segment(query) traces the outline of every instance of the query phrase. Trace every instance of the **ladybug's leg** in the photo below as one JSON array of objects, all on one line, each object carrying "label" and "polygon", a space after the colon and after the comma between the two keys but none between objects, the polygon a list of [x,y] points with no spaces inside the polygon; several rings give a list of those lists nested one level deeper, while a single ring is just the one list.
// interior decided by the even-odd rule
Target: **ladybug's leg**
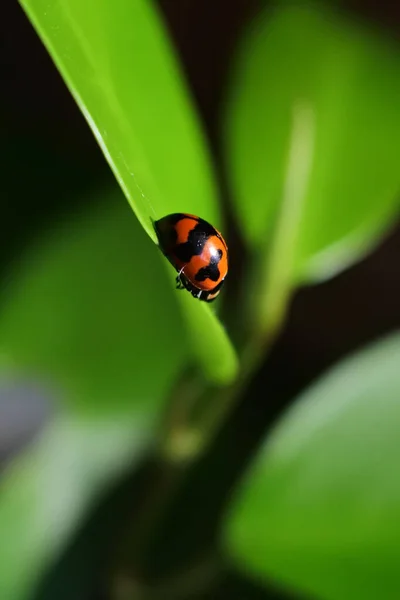
[{"label": "ladybug's leg", "polygon": [[182,267],[179,272],[176,278],[176,289],[185,289],[185,287],[182,281],[181,276],[181,275],[183,271],[184,267]]},{"label": "ladybug's leg", "polygon": [[181,280],[179,274],[176,278],[176,289],[184,289],[184,286]]}]

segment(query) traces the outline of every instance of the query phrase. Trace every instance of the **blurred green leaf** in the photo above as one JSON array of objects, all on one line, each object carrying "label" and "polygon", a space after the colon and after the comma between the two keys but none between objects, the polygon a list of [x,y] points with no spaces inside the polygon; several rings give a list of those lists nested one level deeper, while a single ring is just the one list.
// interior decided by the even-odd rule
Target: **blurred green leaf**
[{"label": "blurred green leaf", "polygon": [[271,578],[288,586],[327,600],[399,598],[398,567],[400,556],[400,478],[398,470],[398,457],[400,453],[400,334],[396,333],[341,363],[303,394],[294,406],[276,427],[233,501],[233,507],[227,522],[227,543],[239,566],[262,580]]},{"label": "blurred green leaf", "polygon": [[236,352],[230,340],[227,335],[223,324],[216,318],[210,318],[210,307],[204,303],[199,303],[193,302],[193,297],[185,292],[181,292],[178,297],[184,313],[190,324],[189,332],[192,343],[192,352],[202,366],[203,372],[206,378],[210,381],[218,385],[223,385],[228,384],[234,380],[238,370],[238,360]]},{"label": "blurred green leaf", "polygon": [[[327,278],[355,261],[373,245],[398,213],[400,133],[400,58],[397,46],[321,3],[317,5],[282,6],[260,14],[246,35],[235,66],[228,102],[225,129],[227,163],[233,192],[234,207],[248,242],[257,255],[268,255],[267,266],[270,303],[281,287],[284,295],[293,285]],[[260,278],[259,264],[256,275]]]},{"label": "blurred green leaf", "polygon": [[[218,226],[221,220],[215,185],[204,140],[164,29],[151,2],[147,0],[116,0],[112,2],[100,2],[94,0],[20,0],[22,5],[42,39],[75,99],[82,111],[139,220],[152,239],[156,241],[152,221],[173,212],[187,212],[199,215]],[[185,299],[182,307],[191,333],[194,349],[210,379],[219,383],[227,383],[234,377],[236,370],[236,356],[223,328],[210,309],[196,303],[197,309]],[[211,363],[206,348],[216,348],[219,361]],[[197,334],[201,322],[202,340],[199,344]]]},{"label": "blurred green leaf", "polygon": [[92,205],[84,215],[76,216],[73,222],[54,229],[13,272],[13,277],[2,297],[0,313],[0,381],[36,380],[53,394],[56,414],[35,444],[3,474],[0,502],[0,528],[4,540],[0,552],[0,597],[12,600],[26,598],[31,585],[50,561],[55,559],[90,503],[101,489],[122,471],[133,466],[154,441],[154,435],[165,400],[178,374],[188,360],[188,342],[182,322],[176,310],[176,302],[156,247],[150,242],[120,194],[109,194],[107,204],[97,207]]}]

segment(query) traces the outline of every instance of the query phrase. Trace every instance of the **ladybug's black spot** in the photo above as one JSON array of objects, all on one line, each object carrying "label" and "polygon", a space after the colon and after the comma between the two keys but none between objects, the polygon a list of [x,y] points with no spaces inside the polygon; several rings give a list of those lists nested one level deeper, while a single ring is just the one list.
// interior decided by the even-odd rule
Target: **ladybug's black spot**
[{"label": "ladybug's black spot", "polygon": [[220,249],[218,249],[216,254],[212,257],[210,263],[206,267],[200,268],[195,277],[195,281],[204,281],[205,279],[209,279],[212,281],[218,281],[220,278],[220,273],[218,265],[223,255],[223,251]]},{"label": "ladybug's black spot", "polygon": [[209,302],[213,302],[218,296],[220,290],[224,282],[224,278],[211,290],[200,290],[197,286],[192,284],[185,276],[182,272],[177,278],[177,283],[179,279],[180,285],[176,287],[181,289],[181,285],[185,288],[196,298],[203,301]]},{"label": "ladybug's black spot", "polygon": [[160,245],[163,252],[168,254],[177,244],[177,233],[174,225],[181,220],[185,216],[181,213],[175,213],[159,220],[154,222],[154,226],[158,239]]},{"label": "ladybug's black spot", "polygon": [[205,221],[199,220],[195,227],[191,230],[188,236],[188,240],[184,243],[177,245],[174,251],[175,254],[178,259],[185,263],[189,263],[193,256],[200,255],[202,254],[205,244],[209,238],[216,235],[215,229]]}]

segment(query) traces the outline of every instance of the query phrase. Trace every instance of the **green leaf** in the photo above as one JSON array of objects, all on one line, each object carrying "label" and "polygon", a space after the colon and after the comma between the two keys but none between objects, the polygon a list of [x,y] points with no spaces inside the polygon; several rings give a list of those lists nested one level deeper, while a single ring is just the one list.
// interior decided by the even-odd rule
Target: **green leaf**
[{"label": "green leaf", "polygon": [[0,384],[28,379],[46,390],[54,399],[54,415],[35,443],[3,473],[0,500],[0,528],[4,541],[0,550],[0,597],[12,600],[22,600],[45,567],[55,559],[93,499],[125,469],[132,468],[154,442],[161,411],[175,379],[187,362],[188,342],[167,277],[156,247],[150,242],[120,194],[109,193],[106,203],[96,206],[91,202],[87,211],[62,227],[54,228],[13,272],[7,290],[3,292],[0,311]]},{"label": "green leaf", "polygon": [[262,580],[273,579],[287,586],[326,600],[398,598],[398,566],[400,558],[400,479],[398,475],[398,457],[400,453],[400,334],[396,333],[342,362],[304,393],[276,427],[235,496],[229,518],[226,523],[227,546],[240,567]]},{"label": "green leaf", "polygon": [[[145,230],[156,243],[156,238],[152,221],[174,212],[187,212],[199,215],[219,227],[221,219],[216,189],[208,154],[203,137],[166,34],[152,3],[148,0],[117,0],[110,2],[90,0],[20,0],[22,5],[44,43],[90,126],[128,200]],[[185,301],[183,309],[195,350],[207,376],[217,383],[227,383],[233,379],[237,370],[236,356],[224,330],[211,310],[199,306],[195,309]],[[219,358],[215,370],[202,346],[217,349]],[[202,334],[200,349],[197,334],[200,323]]]},{"label": "green leaf", "polygon": [[265,257],[262,265],[256,264],[257,279],[262,280],[261,301],[269,294],[269,308],[288,294],[295,284],[325,279],[357,260],[374,245],[398,212],[400,133],[400,82],[399,78],[400,60],[397,46],[322,4],[304,6],[280,6],[259,16],[247,33],[235,64],[227,107],[225,130],[227,163],[233,194],[234,207],[248,242],[256,256]]},{"label": "green leaf", "polygon": [[100,2],[93,0],[21,0],[21,4],[32,22],[83,113],[139,220],[152,239],[156,241],[151,219],[157,219],[171,212],[194,212],[215,223],[221,220],[208,156],[199,126],[166,34],[152,3],[147,0],[117,0],[113,2]]},{"label": "green leaf", "polygon": [[[202,366],[203,372],[206,378],[210,381],[222,386],[231,383],[235,378],[237,374],[239,364],[236,352],[225,330],[223,323],[216,318],[210,318],[210,307],[203,303],[196,303],[191,296],[183,291],[178,297],[184,313],[190,324],[189,333],[192,344],[192,352]],[[215,312],[211,312],[213,317]]]}]

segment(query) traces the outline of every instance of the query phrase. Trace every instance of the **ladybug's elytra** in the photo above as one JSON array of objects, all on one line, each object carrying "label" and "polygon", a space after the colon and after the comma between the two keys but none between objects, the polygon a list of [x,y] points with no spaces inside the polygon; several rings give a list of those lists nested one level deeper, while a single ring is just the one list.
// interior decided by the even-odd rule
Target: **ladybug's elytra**
[{"label": "ladybug's elytra", "polygon": [[227,246],[221,234],[211,225],[206,221],[194,215],[183,213],[174,213],[154,222],[155,229],[162,252],[178,272],[176,280],[178,289],[187,289],[194,297],[207,302],[212,302],[219,294],[228,271],[228,251]]}]

